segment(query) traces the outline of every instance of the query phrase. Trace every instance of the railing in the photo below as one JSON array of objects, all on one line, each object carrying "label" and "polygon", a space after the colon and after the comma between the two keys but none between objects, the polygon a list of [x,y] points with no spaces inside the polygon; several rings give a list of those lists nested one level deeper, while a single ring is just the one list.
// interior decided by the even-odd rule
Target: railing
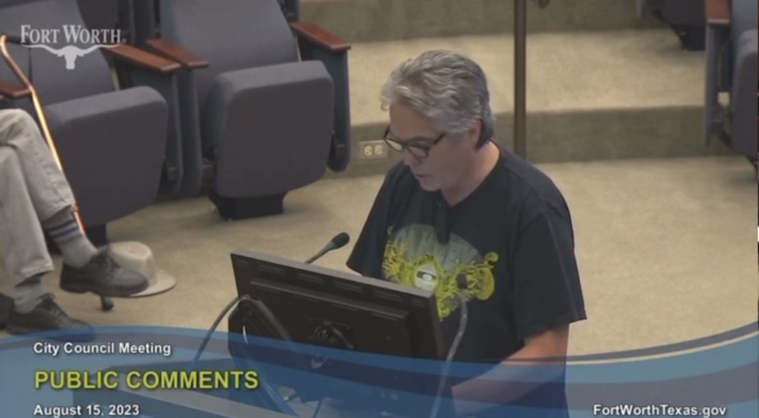
[{"label": "railing", "polygon": [[[527,0],[514,0],[514,115],[514,153],[523,158],[527,157],[526,101],[527,101],[526,87],[527,79],[527,67],[526,63],[527,59],[526,47],[527,27]],[[549,6],[551,0],[532,0],[540,9],[544,9]]]},{"label": "railing", "polygon": [[[514,0],[514,121],[514,136],[513,143],[514,153],[526,159],[527,149],[526,108],[527,94],[526,90],[527,76],[526,60],[527,14],[527,0]],[[288,20],[299,20],[300,0],[278,0]],[[531,0],[541,9],[546,9],[550,4],[550,0]]]}]

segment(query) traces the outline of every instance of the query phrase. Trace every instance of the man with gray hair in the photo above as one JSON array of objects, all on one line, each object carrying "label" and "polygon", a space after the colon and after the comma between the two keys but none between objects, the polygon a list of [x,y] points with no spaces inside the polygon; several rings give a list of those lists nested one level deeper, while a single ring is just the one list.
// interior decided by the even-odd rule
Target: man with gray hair
[{"label": "man with gray hair", "polygon": [[[403,159],[387,175],[346,265],[360,274],[435,292],[444,341],[448,350],[460,339],[454,360],[498,364],[519,360],[544,358],[562,359],[566,357],[570,324],[587,318],[574,251],[574,235],[569,209],[560,191],[545,174],[495,143],[493,117],[486,77],[477,62],[451,51],[428,51],[399,65],[382,89],[383,108],[389,110],[390,123],[383,138],[391,148],[403,153]],[[537,373],[537,367],[519,368],[512,380],[521,384],[492,384],[503,378],[475,379],[452,387],[457,416],[477,414],[474,401],[494,405],[539,406],[546,409],[540,416],[567,416],[564,388],[564,360],[540,384],[524,385],[535,378],[525,378],[524,373]],[[465,330],[460,329],[462,299],[468,311]]]},{"label": "man with gray hair", "polygon": [[82,233],[73,214],[74,195],[46,144],[34,119],[22,109],[0,110],[0,250],[10,279],[13,285],[13,307],[6,324],[9,334],[26,334],[49,331],[69,331],[67,335],[60,335],[67,340],[89,341],[94,337],[88,325],[67,315],[54,301],[52,295],[45,292],[41,282],[42,277],[54,269],[45,240],[45,231],[61,250],[63,257],[63,266],[60,279],[60,288],[75,293],[91,292],[101,296],[124,297],[141,292],[149,286],[148,279],[136,272],[122,268],[103,250],[97,249]]}]

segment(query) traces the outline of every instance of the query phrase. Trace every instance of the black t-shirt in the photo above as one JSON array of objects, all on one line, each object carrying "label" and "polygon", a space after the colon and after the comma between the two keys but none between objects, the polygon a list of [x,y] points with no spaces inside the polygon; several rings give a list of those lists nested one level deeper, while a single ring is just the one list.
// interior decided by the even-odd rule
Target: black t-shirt
[{"label": "black t-shirt", "polygon": [[408,168],[401,163],[389,170],[346,266],[362,275],[386,280],[436,292],[445,346],[450,347],[457,332],[460,320],[457,297],[457,277],[463,273],[467,280],[468,320],[466,330],[455,357],[459,361],[499,363],[522,348],[526,337],[586,318],[580,281],[574,251],[574,237],[569,210],[561,193],[551,180],[534,166],[503,149],[497,165],[476,190],[459,203],[450,208],[439,193],[422,190]]}]

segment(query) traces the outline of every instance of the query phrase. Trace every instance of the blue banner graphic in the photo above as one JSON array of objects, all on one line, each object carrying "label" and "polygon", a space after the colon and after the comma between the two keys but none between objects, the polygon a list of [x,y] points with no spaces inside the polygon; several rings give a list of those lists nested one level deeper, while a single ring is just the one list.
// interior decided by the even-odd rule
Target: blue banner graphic
[{"label": "blue banner graphic", "polygon": [[440,398],[440,418],[446,417],[462,405],[478,407],[477,417],[549,417],[564,405],[555,396],[557,390],[565,391],[571,418],[629,416],[660,417],[680,416],[703,417],[759,417],[759,341],[756,323],[718,335],[666,346],[623,352],[577,356],[568,359],[563,380],[546,380],[556,366],[514,365],[450,364],[445,381],[454,388],[479,379],[496,392],[523,391],[528,394],[504,403],[487,399],[486,395],[469,393],[453,401],[449,389],[439,397],[441,371],[445,370],[441,361],[389,357],[215,332],[200,356],[198,352],[206,336],[206,330],[148,327],[98,328],[96,342],[87,343],[66,342],[66,335],[0,339],[0,418],[91,416],[168,418],[231,417],[272,418],[290,416],[330,418],[415,417],[428,418],[436,399]]}]

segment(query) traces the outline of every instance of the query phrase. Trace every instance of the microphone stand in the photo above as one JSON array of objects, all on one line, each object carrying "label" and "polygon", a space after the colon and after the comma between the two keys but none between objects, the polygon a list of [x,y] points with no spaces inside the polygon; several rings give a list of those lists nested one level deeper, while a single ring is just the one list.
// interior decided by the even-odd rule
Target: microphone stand
[{"label": "microphone stand", "polygon": [[[42,106],[35,88],[31,82],[26,76],[10,54],[7,47],[8,35],[4,33],[0,35],[0,49],[4,59],[15,75],[24,86],[31,97],[41,130],[49,148],[58,167],[61,171],[65,175],[54,141],[50,132],[47,120],[42,108]],[[77,224],[82,234],[86,236],[86,232],[79,213],[78,205],[74,203],[71,208],[73,214]],[[109,311],[113,309],[114,305],[112,299],[108,297],[101,297],[101,306],[103,311]]]}]

